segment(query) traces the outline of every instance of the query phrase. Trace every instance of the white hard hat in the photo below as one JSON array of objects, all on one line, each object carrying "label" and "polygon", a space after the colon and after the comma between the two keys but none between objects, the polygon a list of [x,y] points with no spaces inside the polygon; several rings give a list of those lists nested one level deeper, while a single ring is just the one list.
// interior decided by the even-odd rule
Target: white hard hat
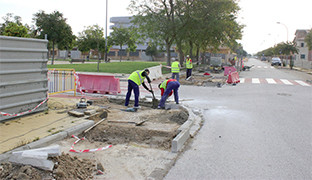
[{"label": "white hard hat", "polygon": [[189,55],[188,55],[185,57],[189,57]]}]

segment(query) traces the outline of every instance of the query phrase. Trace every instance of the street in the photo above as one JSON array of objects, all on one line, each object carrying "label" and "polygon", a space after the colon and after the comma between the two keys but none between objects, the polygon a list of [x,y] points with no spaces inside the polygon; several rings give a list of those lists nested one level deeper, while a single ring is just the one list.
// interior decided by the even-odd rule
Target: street
[{"label": "street", "polygon": [[204,116],[204,122],[200,131],[189,143],[165,178],[170,179],[312,179],[312,118],[312,87],[305,81],[312,79],[311,75],[293,70],[271,67],[269,63],[251,59],[245,65],[255,65],[250,70],[241,72],[240,77],[242,81],[235,86],[227,85],[221,88],[211,87],[182,86],[179,91],[181,98],[193,100],[182,102],[190,107],[201,110]]}]

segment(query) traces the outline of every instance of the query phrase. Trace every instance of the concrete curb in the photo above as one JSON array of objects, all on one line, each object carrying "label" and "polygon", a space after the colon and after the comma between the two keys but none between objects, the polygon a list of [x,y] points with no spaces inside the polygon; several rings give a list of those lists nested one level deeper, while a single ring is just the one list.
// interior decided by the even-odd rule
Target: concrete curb
[{"label": "concrete curb", "polygon": [[94,121],[90,120],[80,124],[53,135],[45,137],[39,140],[14,149],[0,155],[0,162],[2,162],[7,161],[10,156],[11,156],[12,152],[26,150],[33,149],[41,147],[46,146],[56,141],[64,139],[74,134],[74,135],[78,135],[79,134],[85,130],[90,127],[94,124]]},{"label": "concrete curb", "polygon": [[187,143],[186,143],[190,138],[194,137],[199,130],[200,130],[203,120],[203,116],[201,111],[200,110],[192,109],[188,107],[184,106],[182,106],[182,107],[187,109],[189,113],[189,117],[187,121],[179,128],[180,133],[174,139],[172,143],[172,144],[176,143],[176,152],[170,152],[165,159],[169,161],[168,163],[165,163],[165,165],[156,167],[150,174],[146,179],[149,180],[161,180],[164,178],[171,168],[175,163],[182,151],[185,147]]}]

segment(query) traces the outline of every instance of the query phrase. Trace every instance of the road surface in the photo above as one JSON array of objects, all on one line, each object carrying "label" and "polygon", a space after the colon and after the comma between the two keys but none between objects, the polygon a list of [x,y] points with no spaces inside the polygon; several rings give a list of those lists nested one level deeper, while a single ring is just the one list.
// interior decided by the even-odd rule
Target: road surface
[{"label": "road surface", "polygon": [[194,108],[202,110],[204,115],[204,124],[200,131],[189,143],[180,157],[164,179],[168,180],[175,179],[312,179],[312,86],[305,81],[311,80],[312,76],[305,73],[279,68],[271,68],[270,64],[254,59],[250,59],[247,65],[254,65],[250,71],[243,71],[240,75],[242,82],[234,86],[226,85],[221,88],[211,87],[182,86],[179,91],[180,98],[193,100],[182,102]]}]

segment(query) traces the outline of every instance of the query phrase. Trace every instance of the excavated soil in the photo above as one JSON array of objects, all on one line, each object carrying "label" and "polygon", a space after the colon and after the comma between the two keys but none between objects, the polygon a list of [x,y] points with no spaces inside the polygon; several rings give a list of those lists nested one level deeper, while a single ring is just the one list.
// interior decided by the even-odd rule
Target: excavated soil
[{"label": "excavated soil", "polygon": [[0,179],[7,180],[30,180],[53,179],[61,180],[76,179],[92,179],[96,171],[96,166],[95,162],[91,161],[92,160],[78,158],[77,156],[72,156],[64,153],[60,156],[51,158],[51,160],[55,163],[54,170],[50,172],[43,170],[27,165],[20,165],[7,162],[1,164],[0,169]]},{"label": "excavated soil", "polygon": [[[95,106],[99,105],[105,108],[108,112],[107,120],[98,125],[85,135],[88,140],[104,142],[110,144],[120,144],[132,142],[147,144],[153,147],[169,149],[171,146],[171,141],[178,133],[177,129],[188,119],[188,112],[183,108],[168,110],[164,110],[152,109],[150,103],[140,103],[141,107],[137,112],[129,112],[121,111],[121,109],[125,109],[123,100],[110,99],[108,102],[105,98],[100,100],[95,100],[94,103]],[[93,120],[97,121],[101,118],[93,118]]]},{"label": "excavated soil", "polygon": [[[59,180],[76,179],[98,179],[107,178],[112,179],[116,178],[141,179],[147,177],[150,172],[159,164],[165,163],[168,159],[162,159],[170,149],[172,140],[177,134],[177,129],[187,120],[189,115],[186,109],[180,107],[169,110],[160,110],[151,108],[151,102],[140,100],[141,109],[136,112],[126,112],[120,109],[125,109],[123,99],[110,99],[104,97],[100,99],[93,99],[92,105],[87,109],[95,109],[98,113],[88,118],[97,122],[106,117],[104,121],[86,133],[79,134],[79,137],[86,137],[86,141],[80,144],[75,145],[76,149],[85,148],[103,147],[109,144],[114,146],[105,151],[101,151],[94,153],[85,153],[79,154],[79,157],[71,153],[62,155],[51,159],[55,164],[53,171],[50,172],[26,165],[21,165],[10,163],[2,163],[0,166],[0,179],[55,179]],[[54,112],[59,114],[60,110],[64,113],[75,108],[75,101],[71,101],[63,100],[58,102],[50,98],[49,109],[59,110]],[[63,152],[68,152],[70,146],[73,142],[73,138],[68,138],[58,143],[60,143]],[[100,169],[105,174],[98,175]],[[48,113],[54,113],[53,110]]]},{"label": "excavated soil", "polygon": [[205,87],[209,86],[209,87],[213,86],[217,86],[219,87],[225,84],[227,79],[227,77],[224,77],[223,74],[216,74],[204,75],[204,73],[193,73],[191,77],[187,79],[185,79],[186,77],[185,75],[181,75],[180,78],[180,83],[183,85],[203,86]]}]

